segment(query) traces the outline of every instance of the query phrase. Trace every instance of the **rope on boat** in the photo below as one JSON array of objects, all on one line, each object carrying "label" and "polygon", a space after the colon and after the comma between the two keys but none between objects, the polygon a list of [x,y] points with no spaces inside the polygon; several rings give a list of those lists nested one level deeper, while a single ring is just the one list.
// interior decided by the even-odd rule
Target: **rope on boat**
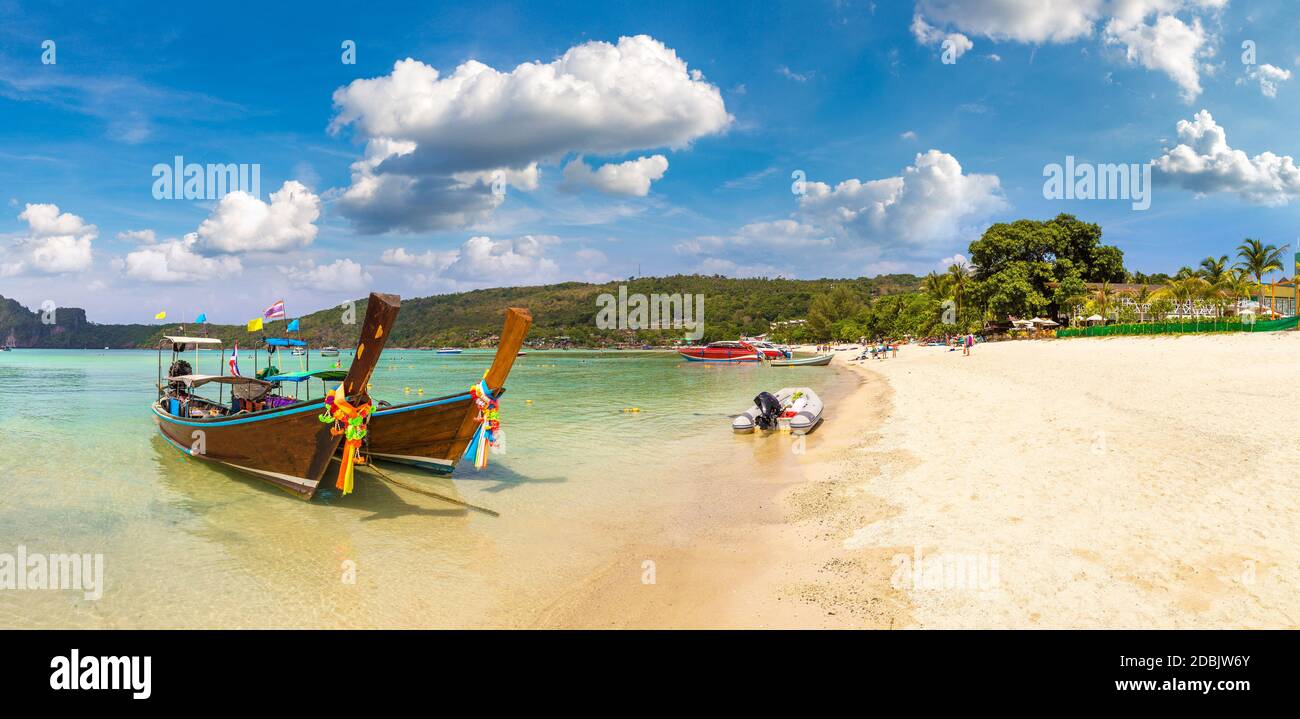
[{"label": "rope on boat", "polygon": [[357,467],[375,472],[381,479],[401,488],[483,513],[493,517],[500,517],[499,512],[461,500],[408,484],[395,479],[376,467],[371,462]]}]

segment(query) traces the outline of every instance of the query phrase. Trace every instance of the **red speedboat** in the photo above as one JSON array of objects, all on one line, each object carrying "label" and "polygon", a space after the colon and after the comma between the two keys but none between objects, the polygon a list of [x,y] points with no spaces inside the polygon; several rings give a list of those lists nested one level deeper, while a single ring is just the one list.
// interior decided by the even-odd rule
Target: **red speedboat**
[{"label": "red speedboat", "polygon": [[694,347],[679,349],[679,354],[689,361],[700,362],[756,362],[762,359],[778,359],[784,356],[780,350],[773,348],[757,347],[748,343],[732,341],[712,342],[704,347]]}]

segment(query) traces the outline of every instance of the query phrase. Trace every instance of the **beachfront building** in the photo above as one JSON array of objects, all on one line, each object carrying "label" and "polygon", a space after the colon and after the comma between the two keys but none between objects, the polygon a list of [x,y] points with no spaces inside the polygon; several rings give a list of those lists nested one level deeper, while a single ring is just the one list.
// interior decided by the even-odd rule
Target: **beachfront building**
[{"label": "beachfront building", "polygon": [[[1259,290],[1252,292],[1252,298],[1226,302],[1216,302],[1204,299],[1166,300],[1164,311],[1160,312],[1155,298],[1163,286],[1128,283],[1084,283],[1090,297],[1106,287],[1112,292],[1105,313],[1105,321],[1116,321],[1122,316],[1132,317],[1134,321],[1197,320],[1207,321],[1219,318],[1249,314],[1257,316],[1293,316],[1297,314],[1297,291],[1295,278],[1284,279],[1263,285],[1263,303],[1259,302]],[[1084,302],[1076,306],[1062,309],[1059,314],[1067,321],[1076,318],[1085,318],[1092,314]]]}]

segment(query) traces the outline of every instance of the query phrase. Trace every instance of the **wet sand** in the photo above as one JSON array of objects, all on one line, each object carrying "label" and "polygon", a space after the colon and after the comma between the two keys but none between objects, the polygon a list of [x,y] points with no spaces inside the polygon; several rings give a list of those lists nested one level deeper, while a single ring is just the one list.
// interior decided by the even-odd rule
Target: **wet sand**
[{"label": "wet sand", "polygon": [[[533,627],[841,627],[874,628],[1029,627],[1300,627],[1300,472],[1300,334],[1293,333],[1009,342],[977,346],[971,358],[942,348],[904,347],[896,358],[853,367],[863,381],[851,395],[830,400],[817,448],[800,457],[800,472],[698,485],[695,508],[674,526],[634,543],[540,612]],[[641,565],[646,558],[655,562],[655,583],[643,584]]]}]

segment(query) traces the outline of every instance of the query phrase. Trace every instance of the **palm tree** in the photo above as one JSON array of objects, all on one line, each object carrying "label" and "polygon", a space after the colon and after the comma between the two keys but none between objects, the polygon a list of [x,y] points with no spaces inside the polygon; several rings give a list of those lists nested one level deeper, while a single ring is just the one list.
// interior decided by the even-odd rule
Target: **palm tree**
[{"label": "palm tree", "polygon": [[1218,285],[1224,278],[1227,272],[1227,267],[1229,260],[1228,255],[1222,255],[1217,258],[1212,256],[1208,256],[1201,261],[1200,266],[1201,267],[1200,274],[1204,279],[1212,285]]},{"label": "palm tree", "polygon": [[1182,266],[1174,276],[1174,279],[1180,280],[1195,276],[1198,276],[1198,272],[1189,266]]},{"label": "palm tree", "polygon": [[965,298],[967,290],[970,284],[972,274],[970,268],[962,261],[949,266],[947,276],[948,284],[952,291],[952,297],[955,303],[956,314],[960,319],[961,305]]},{"label": "palm tree", "polygon": [[1139,322],[1145,322],[1145,312],[1144,307],[1149,304],[1151,297],[1151,291],[1148,285],[1144,283],[1137,292],[1134,298],[1136,304],[1139,312]]},{"label": "palm tree", "polygon": [[1246,238],[1238,248],[1238,260],[1236,267],[1254,277],[1258,288],[1258,297],[1259,309],[1262,310],[1264,297],[1263,276],[1269,272],[1282,270],[1282,248],[1270,244],[1266,245],[1259,240],[1250,238]]},{"label": "palm tree", "polygon": [[[1202,277],[1195,275],[1187,277],[1168,279],[1164,286],[1155,292],[1153,296],[1171,300],[1176,303],[1186,303],[1189,310],[1193,310],[1196,302],[1207,299],[1212,295],[1214,291],[1210,284]],[[1196,320],[1199,321],[1199,314]]]},{"label": "palm tree", "polygon": [[1094,293],[1092,299],[1094,305],[1103,319],[1107,318],[1110,307],[1110,301],[1113,297],[1114,293],[1110,285],[1109,281],[1104,281],[1101,286]]},{"label": "palm tree", "polygon": [[1249,273],[1241,269],[1230,269],[1226,273],[1218,288],[1224,299],[1233,304],[1242,299],[1248,299],[1256,284],[1251,279]]},{"label": "palm tree", "polygon": [[928,296],[937,301],[941,301],[951,298],[950,287],[951,279],[949,275],[942,275],[932,271],[923,279],[923,290]]}]

